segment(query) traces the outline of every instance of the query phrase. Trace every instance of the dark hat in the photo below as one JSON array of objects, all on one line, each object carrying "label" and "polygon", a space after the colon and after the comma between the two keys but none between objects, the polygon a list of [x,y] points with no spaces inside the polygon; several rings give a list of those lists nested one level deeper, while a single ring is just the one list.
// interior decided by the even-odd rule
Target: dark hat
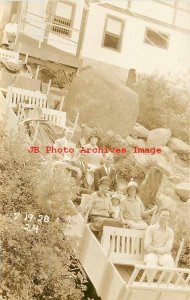
[{"label": "dark hat", "polygon": [[99,185],[103,183],[105,183],[111,185],[112,181],[110,178],[111,177],[106,176],[102,176],[104,177],[100,178],[99,183],[98,181]]},{"label": "dark hat", "polygon": [[98,138],[99,142],[100,142],[101,139],[97,131],[96,132],[95,130],[91,132],[88,138],[88,141],[90,141],[91,137],[95,137],[94,136]]}]

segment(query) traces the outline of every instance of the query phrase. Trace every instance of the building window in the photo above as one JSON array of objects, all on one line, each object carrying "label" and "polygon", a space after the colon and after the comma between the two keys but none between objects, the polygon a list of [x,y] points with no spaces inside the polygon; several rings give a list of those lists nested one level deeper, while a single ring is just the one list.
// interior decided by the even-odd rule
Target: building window
[{"label": "building window", "polygon": [[161,48],[166,49],[168,49],[169,37],[170,36],[166,34],[158,31],[152,30],[147,28],[146,30],[144,42],[151,45]]},{"label": "building window", "polygon": [[[54,17],[53,15],[52,19],[52,23],[55,24],[51,26],[51,30],[53,33],[68,37],[71,37],[72,33],[72,29],[74,18],[75,8],[75,4],[61,1],[57,1],[55,9]],[[58,26],[53,26],[56,25]]]},{"label": "building window", "polygon": [[120,51],[121,49],[122,38],[124,26],[124,21],[120,19],[110,16],[108,16],[105,23],[105,27],[103,39],[103,46],[109,48],[114,49]]}]

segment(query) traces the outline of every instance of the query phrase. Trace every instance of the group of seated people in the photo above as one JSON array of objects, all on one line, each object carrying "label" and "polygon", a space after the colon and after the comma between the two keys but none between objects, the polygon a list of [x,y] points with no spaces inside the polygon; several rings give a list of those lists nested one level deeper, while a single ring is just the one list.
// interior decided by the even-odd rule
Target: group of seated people
[{"label": "group of seated people", "polygon": [[[98,182],[101,177],[106,176],[110,177],[112,180],[112,189],[115,190],[117,189],[117,176],[115,171],[113,167],[113,155],[111,154],[106,155],[106,156],[101,153],[85,153],[82,151],[80,152],[76,145],[72,140],[74,132],[73,128],[68,127],[66,129],[64,138],[56,140],[54,146],[56,149],[65,147],[74,149],[73,153],[58,153],[54,156],[60,160],[67,163],[65,165],[67,169],[71,171],[71,176],[75,177],[77,184],[85,191],[90,193],[93,191],[98,190]],[[87,143],[83,145],[83,149],[94,149],[99,146],[100,138],[95,130],[93,131],[88,138]]]},{"label": "group of seated people", "polygon": [[[171,251],[173,243],[174,233],[172,229],[168,227],[170,212],[166,209],[160,210],[158,214],[158,223],[149,226],[143,219],[157,211],[158,207],[156,206],[149,210],[145,210],[144,204],[138,195],[138,185],[132,178],[123,191],[119,191],[119,186],[116,172],[113,165],[114,162],[113,155],[109,153],[104,156],[100,153],[91,153],[93,154],[80,153],[76,156],[77,151],[73,153],[63,153],[56,155],[57,159],[62,161],[64,166],[70,171],[71,176],[75,176],[76,182],[82,189],[82,198],[81,205],[84,216],[93,232],[99,238],[102,233],[103,226],[124,227],[130,229],[145,230],[144,250],[145,254],[144,260],[147,265],[155,266],[158,265],[168,267],[174,267],[174,261],[171,255]],[[72,140],[73,134],[73,128],[66,128],[65,137],[56,141],[55,148],[71,147],[77,150],[76,145]],[[97,147],[100,138],[96,132],[92,132],[89,137],[87,143],[82,147],[93,148]],[[83,205],[83,197],[87,199]]]},{"label": "group of seated people", "polygon": [[106,175],[99,180],[99,190],[90,195],[91,198],[89,202],[88,211],[90,227],[93,231],[101,232],[103,226],[126,227],[130,229],[145,230],[144,249],[145,254],[144,261],[147,265],[154,266],[158,265],[171,268],[175,266],[173,258],[171,254],[172,244],[173,246],[174,233],[172,229],[168,226],[170,214],[169,210],[165,208],[159,210],[157,223],[149,226],[143,219],[143,218],[157,210],[156,206],[151,209],[146,211],[142,201],[137,194],[138,188],[136,181],[131,180],[128,184],[124,195],[118,193],[114,193],[110,196],[108,192],[111,185],[111,181]]},{"label": "group of seated people", "polygon": [[[159,219],[156,224],[148,226],[144,219],[148,216],[152,214],[157,210],[157,205],[149,210],[145,210],[144,204],[138,195],[138,185],[132,178],[123,192],[118,191],[118,184],[117,175],[113,167],[113,155],[109,153],[103,157],[102,153],[94,154],[88,154],[80,153],[77,159],[73,157],[76,155],[72,153],[61,153],[57,158],[67,163],[64,165],[71,173],[75,172],[76,180],[77,184],[83,188],[83,195],[85,195],[87,200],[83,206],[83,197],[82,198],[81,205],[84,216],[89,224],[90,228],[98,238],[102,233],[103,226],[122,227],[139,230],[145,230],[145,240],[144,244],[145,256],[144,260],[147,265],[155,266],[158,265],[170,267],[174,267],[174,262],[171,253],[174,233],[172,229],[168,227],[169,218],[170,212],[166,209],[160,210],[159,215]],[[73,128],[67,128],[64,139],[60,139],[55,142],[55,147],[69,147],[76,148],[76,145],[72,142]],[[95,148],[100,139],[94,131],[89,137],[88,143],[84,147]],[[90,179],[87,177],[91,175]]]}]

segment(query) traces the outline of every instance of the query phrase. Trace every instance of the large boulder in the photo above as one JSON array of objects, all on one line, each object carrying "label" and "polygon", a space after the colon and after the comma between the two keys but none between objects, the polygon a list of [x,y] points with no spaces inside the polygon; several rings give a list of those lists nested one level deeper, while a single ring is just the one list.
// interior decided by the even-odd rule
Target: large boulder
[{"label": "large boulder", "polygon": [[147,141],[146,147],[153,147],[166,146],[171,137],[171,131],[170,129],[162,128],[158,128],[150,131],[148,136]]},{"label": "large boulder", "polygon": [[154,155],[154,161],[155,165],[159,170],[163,171],[166,176],[174,176],[174,173],[171,165],[167,159],[161,154],[157,155]]},{"label": "large boulder", "polygon": [[161,193],[159,193],[157,201],[159,202],[159,206],[161,207],[165,207],[169,209],[169,210],[173,212],[174,211],[176,211],[177,206],[178,202],[172,197]]},{"label": "large boulder", "polygon": [[146,147],[145,146],[145,144],[144,140],[140,139],[136,139],[130,136],[129,135],[126,139],[127,142],[129,146],[135,147],[136,146],[142,148]]},{"label": "large boulder", "polygon": [[177,138],[173,138],[173,136],[169,141],[168,146],[171,150],[177,153],[181,154],[190,152],[190,145],[187,144],[181,140]]},{"label": "large boulder", "polygon": [[190,197],[190,182],[182,182],[180,183],[175,186],[175,190],[176,192],[180,197],[183,201],[187,201]]},{"label": "large boulder", "polygon": [[86,123],[91,127],[101,127],[103,131],[112,130],[122,136],[127,136],[135,123],[138,115],[138,98],[137,94],[122,83],[111,73],[109,74],[94,68],[88,68],[80,72],[71,85],[68,93],[65,98],[64,105],[64,109],[67,113],[67,117],[73,120],[79,112],[79,123]]},{"label": "large boulder", "polygon": [[135,123],[134,127],[132,128],[131,135],[134,137],[143,138],[147,138],[149,134],[149,130],[143,126],[138,123]]},{"label": "large boulder", "polygon": [[176,153],[173,152],[169,147],[165,146],[161,148],[161,152],[163,156],[167,159],[167,161],[173,164],[175,164],[176,158]]}]

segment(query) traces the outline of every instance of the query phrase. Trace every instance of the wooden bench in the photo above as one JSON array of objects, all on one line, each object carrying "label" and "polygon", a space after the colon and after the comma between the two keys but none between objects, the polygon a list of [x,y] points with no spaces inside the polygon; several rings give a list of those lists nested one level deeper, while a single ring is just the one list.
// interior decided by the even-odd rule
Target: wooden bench
[{"label": "wooden bench", "polygon": [[103,226],[103,232],[101,240],[101,244],[104,250],[109,257],[110,260],[115,264],[124,265],[128,265],[143,264],[144,252],[143,248],[144,240],[144,230],[137,230],[122,228]]},{"label": "wooden bench", "polygon": [[9,105],[10,106],[14,109],[18,108],[19,103],[24,103],[29,105],[33,105],[34,107],[47,108],[48,108],[47,97],[47,95],[45,94],[40,93],[42,92],[36,91],[36,92],[24,89],[9,86],[7,92],[6,99]]},{"label": "wooden bench", "polygon": [[19,59],[19,53],[14,51],[8,50],[1,48],[0,49],[0,57],[4,59],[9,60],[11,59],[12,60],[18,61]]},{"label": "wooden bench", "polygon": [[50,121],[56,124],[57,126],[64,127],[66,126],[66,112],[56,110],[52,109],[42,109],[43,117],[43,119]]}]

